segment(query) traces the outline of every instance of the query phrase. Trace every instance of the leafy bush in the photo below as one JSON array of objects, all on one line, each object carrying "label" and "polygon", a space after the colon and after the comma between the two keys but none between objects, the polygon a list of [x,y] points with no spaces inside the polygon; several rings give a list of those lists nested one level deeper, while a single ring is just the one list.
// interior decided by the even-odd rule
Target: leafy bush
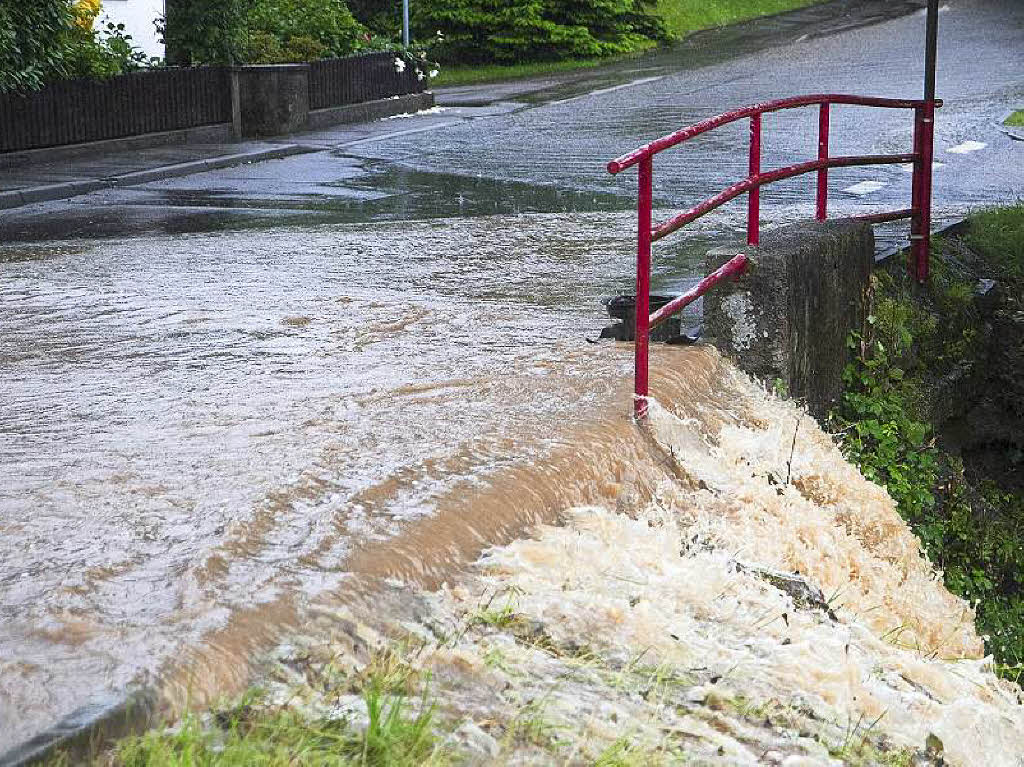
[{"label": "leafy bush", "polygon": [[271,35],[279,41],[288,60],[304,61],[327,56],[344,56],[356,50],[365,33],[365,29],[356,21],[342,0],[254,0],[248,14],[246,24],[249,37],[256,35]]},{"label": "leafy bush", "polygon": [[64,73],[65,77],[103,79],[150,65],[151,61],[142,50],[133,45],[131,36],[125,33],[124,24],[107,23],[101,32],[77,24],[67,35],[64,56]]},{"label": "leafy bush", "polygon": [[290,38],[284,48],[284,54],[289,61],[302,62],[314,61],[320,59],[325,58],[328,54],[326,46],[319,41],[311,37],[301,35]]},{"label": "leafy bush", "polygon": [[281,63],[285,61],[284,49],[278,38],[268,32],[254,31],[247,35],[242,54],[242,60],[251,64],[260,64]]},{"label": "leafy bush", "polygon": [[401,32],[402,21],[400,0],[347,0],[347,4],[354,17],[374,34],[389,37],[398,37]]},{"label": "leafy bush", "polygon": [[[868,353],[863,351],[846,367],[843,376],[845,390],[839,411],[832,417],[843,435],[844,451],[850,459],[857,463],[865,477],[886,487],[906,518],[913,519],[932,509],[936,503],[931,491],[938,477],[935,448],[929,441],[931,425],[911,417],[902,386],[905,371],[891,363],[885,346],[876,340]],[[861,349],[862,340],[859,334],[852,334],[848,342],[851,349]]]},{"label": "leafy bush", "polygon": [[665,36],[665,30],[658,19],[646,12],[646,0],[596,0],[592,2],[577,0],[510,0],[504,3],[493,0],[452,0],[448,2],[431,1],[415,5],[414,25],[419,39],[440,34],[440,40],[432,51],[443,61],[466,63],[512,63],[530,60],[553,60],[566,58],[598,56],[635,50],[651,39]]},{"label": "leafy bush", "polygon": [[61,76],[64,70],[65,32],[72,23],[71,7],[67,0],[35,0],[34,2],[0,3],[0,92],[25,91],[39,88],[48,80]]},{"label": "leafy bush", "polygon": [[162,30],[169,63],[177,65],[232,64],[243,60],[246,35],[246,22],[251,0],[168,0],[165,4],[165,16]]},{"label": "leafy bush", "polygon": [[35,90],[50,81],[72,78],[106,78],[152,64],[151,60],[133,44],[123,25],[106,24],[102,30],[94,30],[94,22],[100,10],[99,0],[82,0],[73,4],[66,0],[0,5],[0,92]]}]

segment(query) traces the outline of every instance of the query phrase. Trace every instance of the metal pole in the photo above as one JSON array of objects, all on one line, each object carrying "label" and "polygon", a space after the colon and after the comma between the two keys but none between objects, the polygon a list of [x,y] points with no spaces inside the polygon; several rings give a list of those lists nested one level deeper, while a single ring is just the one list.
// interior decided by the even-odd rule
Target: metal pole
[{"label": "metal pole", "polygon": [[924,136],[924,107],[916,107],[914,115],[914,125],[913,144],[914,166],[912,182],[911,208],[912,212],[911,231],[911,249],[907,259],[907,269],[909,277],[916,280],[918,273],[918,260],[920,253],[920,243],[923,239],[923,229],[924,219],[921,195],[923,189],[924,165],[923,159],[924,155],[922,148]]},{"label": "metal pole", "polygon": [[650,265],[652,234],[651,222],[652,214],[652,198],[653,158],[649,155],[641,160],[639,167],[638,238],[634,341],[635,347],[634,372],[634,413],[636,421],[641,421],[646,417],[648,407],[647,398],[649,391],[648,377]]},{"label": "metal pole", "polygon": [[938,0],[929,0],[927,14],[926,47],[924,100],[929,101],[934,101],[935,97],[938,18]]},{"label": "metal pole", "polygon": [[[818,160],[827,160],[829,155],[830,107],[829,102],[824,102],[820,105],[819,118]],[[816,220],[825,222],[827,215],[828,179],[828,168],[822,168],[818,170],[817,181],[816,210]]]},{"label": "metal pole", "polygon": [[932,182],[934,145],[934,127],[938,18],[938,0],[928,0],[925,60],[924,105],[921,117],[920,158],[920,171],[918,201],[920,210],[919,215],[919,228],[912,248],[915,273],[918,281],[923,283],[928,277],[929,268]]},{"label": "metal pole", "polygon": [[[761,143],[761,113],[751,115],[750,124],[750,138],[748,176],[751,180],[757,179],[760,175]],[[759,246],[759,230],[760,208],[759,187],[754,186],[748,193],[747,245],[754,247]]]},{"label": "metal pole", "polygon": [[409,20],[409,0],[403,0],[403,28],[402,37],[404,46],[408,47],[410,43]]}]

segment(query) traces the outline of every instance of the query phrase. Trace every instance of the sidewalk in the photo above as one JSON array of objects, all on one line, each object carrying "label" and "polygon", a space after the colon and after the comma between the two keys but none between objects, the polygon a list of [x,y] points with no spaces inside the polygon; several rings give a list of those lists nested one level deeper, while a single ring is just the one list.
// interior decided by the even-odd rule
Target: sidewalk
[{"label": "sidewalk", "polygon": [[73,156],[49,160],[43,154],[0,168],[0,209],[9,209],[32,203],[71,197],[107,188],[137,184],[220,168],[282,157],[315,150],[298,143],[253,142],[197,144],[179,144],[145,148],[123,149],[99,147],[90,152],[86,145]]},{"label": "sidewalk", "polygon": [[157,133],[89,143],[0,154],[0,211],[35,203],[69,198],[105,189],[138,185],[160,180],[318,151],[348,141],[357,141],[378,132],[387,119],[416,110],[422,102],[419,93],[412,97],[403,97],[320,111],[348,114],[340,120],[335,114],[327,118],[329,125],[300,133],[259,140],[233,142],[228,139],[229,126],[217,125],[167,133]]}]

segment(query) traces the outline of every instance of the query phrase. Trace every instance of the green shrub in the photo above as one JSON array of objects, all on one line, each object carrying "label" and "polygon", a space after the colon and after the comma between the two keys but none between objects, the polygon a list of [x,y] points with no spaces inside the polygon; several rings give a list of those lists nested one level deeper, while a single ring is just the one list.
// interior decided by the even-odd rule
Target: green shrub
[{"label": "green shrub", "polygon": [[[347,4],[354,17],[374,34],[398,38],[401,32],[402,25],[401,6],[400,0],[348,0]],[[415,3],[419,0],[411,0]]]},{"label": "green shrub", "polygon": [[278,38],[267,32],[256,31],[248,33],[242,55],[245,62],[252,64],[265,64],[280,63],[286,60],[283,47]]},{"label": "green shrub", "polygon": [[655,38],[665,36],[664,28],[654,16],[646,12],[647,5],[636,0],[598,0],[589,3],[576,0],[452,0],[448,2],[431,1],[415,5],[414,26],[419,40],[438,35],[438,43],[431,49],[441,61],[465,63],[514,63],[531,60],[554,60],[567,58],[599,56],[635,50]]},{"label": "green shrub", "polygon": [[[891,363],[885,346],[876,340],[867,352],[862,351],[846,368],[843,375],[844,392],[838,412],[833,415],[833,421],[843,435],[843,448],[848,457],[858,465],[866,478],[885,486],[905,517],[913,520],[934,508],[935,500],[932,491],[938,476],[935,448],[930,441],[931,426],[911,416],[904,387],[904,370]],[[862,345],[860,334],[852,334],[848,342],[851,349],[860,349]]]},{"label": "green shrub", "polygon": [[297,36],[289,39],[286,44],[284,50],[284,54],[289,61],[300,62],[307,62],[321,59],[327,57],[327,47],[317,40],[307,36]]},{"label": "green shrub", "polygon": [[126,34],[124,25],[106,24],[102,30],[92,29],[90,16],[85,24],[75,23],[76,18],[69,0],[0,5],[0,92],[34,90],[54,80],[74,78],[106,78],[152,64],[151,60],[133,44],[131,36]]},{"label": "green shrub", "polygon": [[135,70],[148,65],[151,61],[142,51],[133,44],[131,36],[125,33],[124,24],[107,23],[102,31],[73,27],[65,32],[64,61],[64,77],[102,79]]},{"label": "green shrub", "polygon": [[246,23],[248,35],[270,34],[277,39],[285,52],[296,57],[288,59],[303,61],[326,56],[343,56],[355,52],[366,31],[354,18],[342,0],[253,0]]},{"label": "green shrub", "polygon": [[168,62],[176,65],[233,64],[243,60],[246,36],[246,21],[252,0],[166,0],[163,32]]},{"label": "green shrub", "polygon": [[69,0],[33,0],[32,2],[0,3],[0,93],[38,89],[47,81],[62,76],[65,70],[64,56],[66,43],[65,34],[73,22]]}]

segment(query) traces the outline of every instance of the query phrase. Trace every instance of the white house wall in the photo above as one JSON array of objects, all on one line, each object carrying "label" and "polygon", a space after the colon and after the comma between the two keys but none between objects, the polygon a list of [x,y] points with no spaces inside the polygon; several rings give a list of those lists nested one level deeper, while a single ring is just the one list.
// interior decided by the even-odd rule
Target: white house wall
[{"label": "white house wall", "polygon": [[162,57],[166,54],[153,22],[164,14],[164,0],[103,0],[98,28],[102,28],[108,20],[125,25],[125,32],[132,36],[134,44],[144,50],[148,55]]}]

